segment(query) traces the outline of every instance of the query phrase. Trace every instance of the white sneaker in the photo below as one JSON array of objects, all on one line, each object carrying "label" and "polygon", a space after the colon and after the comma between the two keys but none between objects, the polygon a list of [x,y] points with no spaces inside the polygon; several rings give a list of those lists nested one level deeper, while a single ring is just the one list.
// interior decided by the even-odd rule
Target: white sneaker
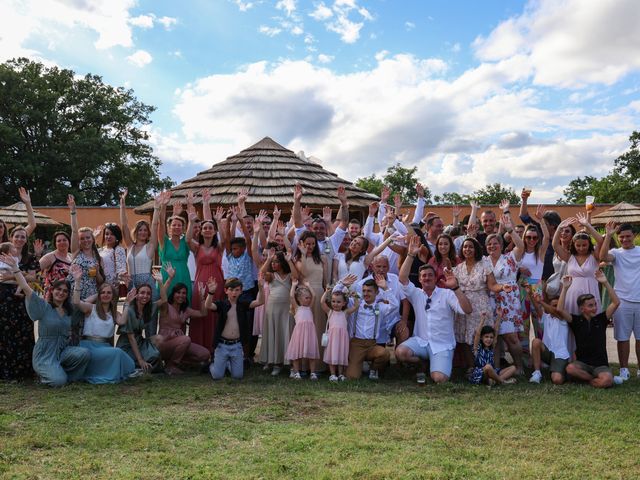
[{"label": "white sneaker", "polygon": [[128,378],[136,378],[141,376],[144,375],[144,371],[141,369],[136,369],[130,374],[129,374]]},{"label": "white sneaker", "polygon": [[331,382],[337,382],[339,381],[338,376],[334,375],[330,375],[329,380]]},{"label": "white sneaker", "polygon": [[630,379],[630,373],[628,369],[629,368],[620,368],[619,377],[624,381],[626,381]]},{"label": "white sneaker", "polygon": [[540,371],[539,370],[535,370],[537,371],[534,371],[529,380],[530,383],[534,383],[538,384],[540,383],[542,379],[542,375]]},{"label": "white sneaker", "polygon": [[339,375],[338,378],[339,381],[342,382],[346,381],[346,379],[347,379],[345,375]]},{"label": "white sneaker", "polygon": [[301,380],[302,377],[301,376],[299,372],[295,372],[290,378],[294,379],[295,380]]},{"label": "white sneaker", "polygon": [[379,378],[378,371],[373,369],[370,369],[369,372],[369,379],[372,380],[378,380]]},{"label": "white sneaker", "polygon": [[290,373],[289,378],[294,378],[294,377],[296,373],[294,370],[290,370]]},{"label": "white sneaker", "polygon": [[274,366],[271,372],[271,376],[277,376],[279,375],[281,371],[281,367],[277,366]]},{"label": "white sneaker", "polygon": [[417,384],[421,385],[425,385],[426,383],[426,373],[422,372],[420,372],[416,374],[416,378]]},{"label": "white sneaker", "polygon": [[370,370],[370,362],[364,360],[362,370],[365,374],[369,372]]},{"label": "white sneaker", "polygon": [[617,385],[621,385],[623,384],[625,380],[622,377],[618,376],[614,376],[613,379],[614,384]]},{"label": "white sneaker", "polygon": [[313,372],[310,375],[310,380],[312,381],[316,381],[318,380],[318,376],[317,373]]}]

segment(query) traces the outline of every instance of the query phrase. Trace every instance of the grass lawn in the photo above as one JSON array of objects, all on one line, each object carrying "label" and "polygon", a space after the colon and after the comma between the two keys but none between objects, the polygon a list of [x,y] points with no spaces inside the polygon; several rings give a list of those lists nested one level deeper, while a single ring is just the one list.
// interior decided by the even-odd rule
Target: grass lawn
[{"label": "grass lawn", "polygon": [[517,385],[493,388],[456,383],[421,388],[413,383],[408,372],[391,374],[377,385],[367,380],[335,385],[324,378],[318,383],[277,378],[253,370],[241,383],[227,380],[214,384],[207,375],[190,374],[176,379],[157,374],[118,385],[93,386],[79,383],[56,391],[36,385],[0,384],[0,478],[86,479],[117,478],[297,478],[374,478],[511,478],[640,478],[640,380],[634,378],[622,386],[601,392],[581,385],[552,386],[548,380],[538,386],[522,381]]}]

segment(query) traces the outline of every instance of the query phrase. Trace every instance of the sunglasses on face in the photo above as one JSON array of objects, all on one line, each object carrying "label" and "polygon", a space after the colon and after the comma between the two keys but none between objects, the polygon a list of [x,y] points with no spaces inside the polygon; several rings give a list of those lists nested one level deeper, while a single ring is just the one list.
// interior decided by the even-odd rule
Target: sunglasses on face
[{"label": "sunglasses on face", "polygon": [[529,235],[525,236],[525,239],[528,240],[536,240],[539,238],[536,236],[527,236]]}]

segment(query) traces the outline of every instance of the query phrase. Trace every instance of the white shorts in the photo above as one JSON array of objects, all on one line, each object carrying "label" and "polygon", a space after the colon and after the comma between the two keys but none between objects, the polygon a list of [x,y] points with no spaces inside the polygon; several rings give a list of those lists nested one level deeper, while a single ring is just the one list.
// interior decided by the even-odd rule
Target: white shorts
[{"label": "white shorts", "polygon": [[614,338],[618,341],[628,341],[633,333],[636,341],[640,340],[640,302],[630,302],[620,299],[620,305],[614,314]]}]

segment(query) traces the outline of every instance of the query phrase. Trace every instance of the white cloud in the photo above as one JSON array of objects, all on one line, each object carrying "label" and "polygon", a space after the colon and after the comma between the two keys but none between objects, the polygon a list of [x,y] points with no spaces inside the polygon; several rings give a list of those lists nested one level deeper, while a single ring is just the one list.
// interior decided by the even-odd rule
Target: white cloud
[{"label": "white cloud", "polygon": [[282,29],[277,27],[270,27],[263,25],[261,25],[258,30],[260,34],[261,33],[270,37],[272,37],[276,36],[282,32]]},{"label": "white cloud", "polygon": [[296,9],[296,0],[279,0],[276,4],[276,9],[285,11],[285,12],[288,17],[292,15],[292,14]]},{"label": "white cloud", "polygon": [[150,15],[139,15],[141,16],[134,17],[129,20],[129,22],[131,25],[145,29],[149,29],[153,27],[154,21],[154,16]]},{"label": "white cloud", "polygon": [[320,54],[317,56],[318,62],[319,62],[323,64],[327,64],[332,62],[333,61],[335,57],[333,56],[328,55],[324,54]]},{"label": "white cloud", "polygon": [[300,35],[304,34],[304,31],[302,27],[298,25],[294,25],[291,29],[290,31],[292,35]]},{"label": "white cloud", "polygon": [[316,5],[316,9],[308,15],[316,20],[321,21],[326,20],[334,15],[333,14],[332,10],[326,6],[322,1]]},{"label": "white cloud", "polygon": [[415,29],[416,26],[415,23],[408,21],[405,22],[405,27],[407,31],[411,31],[411,30]]},{"label": "white cloud", "polygon": [[163,25],[166,30],[171,30],[177,23],[177,19],[173,17],[163,16],[158,19],[158,22]]},{"label": "white cloud", "polygon": [[152,62],[152,57],[147,51],[143,50],[137,50],[136,52],[126,58],[129,63],[137,67],[141,68]]},{"label": "white cloud", "polygon": [[457,53],[461,51],[461,47],[460,43],[456,43],[452,45],[451,50],[453,53]]},{"label": "white cloud", "polygon": [[[327,30],[339,34],[342,41],[349,44],[355,43],[359,39],[361,30],[364,26],[364,21],[373,21],[373,15],[365,8],[358,5],[357,0],[335,0],[330,9],[322,2],[315,5],[315,10],[309,15],[316,20],[324,23]],[[357,18],[350,17],[353,13],[357,14]]]},{"label": "white cloud", "polygon": [[249,9],[253,8],[254,4],[253,2],[249,2],[241,0],[231,0],[232,2],[236,4],[240,11],[244,12],[249,10]]},{"label": "white cloud", "polygon": [[[479,65],[452,79],[443,76],[449,66],[439,58],[422,59],[411,55],[378,52],[374,68],[341,75],[307,61],[257,62],[234,74],[209,76],[191,83],[178,92],[174,113],[182,124],[182,134],[168,141],[158,154],[168,160],[184,145],[180,158],[198,160],[204,167],[235,153],[267,135],[294,151],[302,150],[322,159],[325,167],[348,179],[385,171],[389,164],[400,162],[406,166],[418,165],[420,177],[437,193],[453,190],[467,192],[496,181],[518,188],[524,184],[533,184],[536,199],[553,201],[561,196],[562,186],[577,175],[606,173],[615,158],[627,148],[627,136],[640,122],[640,101],[607,113],[590,114],[576,108],[550,108],[541,106],[540,92],[533,86],[523,87],[522,82],[531,78],[531,68],[527,55],[520,55],[493,63]],[[319,63],[330,58],[320,54],[314,57]]]},{"label": "white cloud", "polygon": [[504,21],[486,37],[477,37],[473,44],[479,59],[486,61],[496,61],[522,53],[529,57],[532,65],[535,84],[571,88],[580,88],[590,84],[613,84],[630,72],[640,70],[640,27],[640,9],[636,0],[605,0],[594,2],[585,2],[581,0],[532,0],[523,14]]}]

